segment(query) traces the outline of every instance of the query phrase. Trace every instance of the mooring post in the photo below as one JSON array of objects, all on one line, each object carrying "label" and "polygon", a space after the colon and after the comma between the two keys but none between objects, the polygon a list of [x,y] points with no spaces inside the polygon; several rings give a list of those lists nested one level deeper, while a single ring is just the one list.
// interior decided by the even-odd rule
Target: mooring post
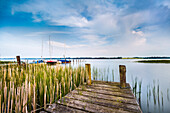
[{"label": "mooring post", "polygon": [[90,85],[91,85],[91,68],[90,64],[85,64],[85,68],[88,73],[88,79],[87,84]]},{"label": "mooring post", "polygon": [[17,64],[20,66],[21,64],[20,60],[20,56],[16,56],[17,60]]},{"label": "mooring post", "polygon": [[124,65],[119,65],[120,79],[120,87],[122,88],[126,88],[126,66]]}]

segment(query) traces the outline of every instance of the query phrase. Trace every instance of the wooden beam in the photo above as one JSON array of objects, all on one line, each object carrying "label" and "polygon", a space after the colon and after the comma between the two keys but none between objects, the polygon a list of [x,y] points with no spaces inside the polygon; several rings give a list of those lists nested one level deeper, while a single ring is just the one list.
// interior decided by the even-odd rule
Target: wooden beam
[{"label": "wooden beam", "polygon": [[20,66],[21,65],[20,56],[16,56],[17,60],[17,64]]},{"label": "wooden beam", "polygon": [[122,88],[126,88],[126,66],[124,65],[119,65],[120,79],[120,87]]},{"label": "wooden beam", "polygon": [[88,79],[87,84],[90,85],[91,85],[91,68],[90,64],[85,64],[85,68],[88,74]]}]

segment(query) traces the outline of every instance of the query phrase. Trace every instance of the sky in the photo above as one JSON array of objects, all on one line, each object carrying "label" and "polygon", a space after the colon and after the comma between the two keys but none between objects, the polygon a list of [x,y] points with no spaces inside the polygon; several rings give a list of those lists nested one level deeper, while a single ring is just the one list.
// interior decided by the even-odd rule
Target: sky
[{"label": "sky", "polygon": [[79,57],[90,56],[94,57],[99,56],[148,56],[170,56],[170,0],[0,0],[0,57],[14,57],[18,55],[22,57],[63,57],[64,54],[67,57]]}]

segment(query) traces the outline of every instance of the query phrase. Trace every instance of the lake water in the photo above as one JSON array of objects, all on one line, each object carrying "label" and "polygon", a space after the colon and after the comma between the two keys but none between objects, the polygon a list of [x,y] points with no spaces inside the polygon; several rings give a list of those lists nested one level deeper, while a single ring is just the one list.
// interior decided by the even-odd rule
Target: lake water
[{"label": "lake water", "polygon": [[[126,81],[133,87],[135,83],[135,77],[137,80],[137,92],[139,92],[139,82],[142,81],[141,88],[141,102],[140,102],[142,110],[145,113],[157,113],[161,112],[162,113],[166,113],[170,112],[170,94],[169,90],[170,86],[170,64],[156,64],[144,63],[140,63],[134,62],[137,60],[119,59],[110,60],[106,59],[108,60],[85,60],[85,62],[78,62],[80,63],[72,62],[71,65],[73,66],[84,65],[87,63],[91,64],[91,68],[92,78],[93,79],[108,81],[113,81],[118,82],[120,81],[119,74],[119,65],[126,65],[126,72],[127,70],[126,77]],[[137,93],[137,100],[139,97],[139,93]],[[98,76],[96,76],[97,73]],[[94,77],[95,74],[95,78]]]}]

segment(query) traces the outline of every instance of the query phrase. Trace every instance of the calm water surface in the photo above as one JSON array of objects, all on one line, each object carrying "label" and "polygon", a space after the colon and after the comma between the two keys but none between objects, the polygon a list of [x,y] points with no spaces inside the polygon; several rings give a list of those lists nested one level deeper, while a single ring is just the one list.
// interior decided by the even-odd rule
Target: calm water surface
[{"label": "calm water surface", "polygon": [[[169,92],[170,84],[170,64],[157,64],[143,63],[139,63],[133,62],[137,60],[129,60],[117,59],[115,60],[85,60],[85,62],[81,62],[77,63],[75,62],[71,64],[72,66],[85,65],[86,63],[90,63],[91,65],[92,80],[95,74],[96,76],[96,68],[97,70],[97,78],[95,75],[95,79],[99,80],[120,82],[119,81],[119,65],[126,65],[127,73],[126,78],[128,83],[130,83],[131,87],[133,87],[135,83],[135,77],[137,80],[137,85],[138,83],[137,92],[139,91],[139,82],[142,81],[141,92],[141,102],[140,102],[142,110],[145,113],[149,113],[147,112],[153,113],[157,113],[161,112],[162,113],[166,113],[170,112],[170,90]],[[139,98],[139,92],[136,97]]]}]

